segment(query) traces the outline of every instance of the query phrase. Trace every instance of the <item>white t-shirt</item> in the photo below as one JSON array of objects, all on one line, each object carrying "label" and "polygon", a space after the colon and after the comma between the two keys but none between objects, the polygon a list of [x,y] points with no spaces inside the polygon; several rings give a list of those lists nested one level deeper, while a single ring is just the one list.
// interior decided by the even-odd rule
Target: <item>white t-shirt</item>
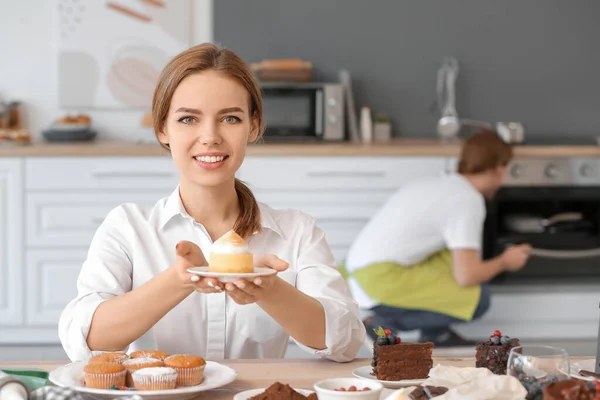
[{"label": "white t-shirt", "polygon": [[[364,227],[350,248],[345,267],[350,272],[381,262],[393,262],[409,267],[444,249],[470,249],[481,250],[482,232],[486,214],[485,199],[466,178],[459,174],[453,174],[448,176],[425,178],[407,184],[398,190]],[[355,281],[351,279],[350,284],[353,294],[361,307],[372,307],[375,303],[369,300]]]}]

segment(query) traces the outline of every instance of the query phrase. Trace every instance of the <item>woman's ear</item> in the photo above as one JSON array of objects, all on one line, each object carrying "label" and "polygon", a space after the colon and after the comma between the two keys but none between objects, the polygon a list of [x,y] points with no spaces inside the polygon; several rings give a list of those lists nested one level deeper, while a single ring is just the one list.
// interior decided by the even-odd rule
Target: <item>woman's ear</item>
[{"label": "woman's ear", "polygon": [[163,130],[159,131],[157,135],[157,139],[158,139],[160,143],[167,145],[169,144],[168,141],[168,136],[165,132],[163,127]]},{"label": "woman's ear", "polygon": [[251,143],[257,140],[259,133],[259,122],[258,118],[254,117],[251,120],[251,127],[250,134],[248,138],[248,142]]}]

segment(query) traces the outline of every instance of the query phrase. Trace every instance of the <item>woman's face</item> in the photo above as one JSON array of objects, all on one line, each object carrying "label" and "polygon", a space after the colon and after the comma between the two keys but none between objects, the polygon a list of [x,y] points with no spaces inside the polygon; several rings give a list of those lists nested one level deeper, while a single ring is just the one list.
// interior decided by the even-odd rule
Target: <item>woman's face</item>
[{"label": "woman's face", "polygon": [[159,133],[159,139],[162,143],[169,144],[172,156],[181,174],[181,179],[203,186],[217,186],[232,182],[236,172],[243,162],[247,143],[256,139],[258,132],[258,121],[250,116],[250,99],[247,90],[236,80],[220,72],[209,70],[186,77],[175,90],[164,126],[164,131]]}]

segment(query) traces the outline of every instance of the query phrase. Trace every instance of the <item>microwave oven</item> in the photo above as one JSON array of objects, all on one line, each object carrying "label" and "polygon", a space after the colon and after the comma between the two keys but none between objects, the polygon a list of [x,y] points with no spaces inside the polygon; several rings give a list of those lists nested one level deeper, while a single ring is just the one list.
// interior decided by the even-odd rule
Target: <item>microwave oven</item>
[{"label": "microwave oven", "polygon": [[345,141],[344,89],[340,83],[322,83],[314,82],[306,83],[272,82],[261,82],[261,88],[263,99],[263,115],[266,127],[264,137],[264,142],[293,141]]}]

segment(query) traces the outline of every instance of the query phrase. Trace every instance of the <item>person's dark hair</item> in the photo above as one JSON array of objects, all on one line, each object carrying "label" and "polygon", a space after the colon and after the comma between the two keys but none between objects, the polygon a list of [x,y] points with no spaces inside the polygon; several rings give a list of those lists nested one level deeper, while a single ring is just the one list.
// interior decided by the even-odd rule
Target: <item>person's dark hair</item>
[{"label": "person's dark hair", "polygon": [[[261,137],[264,131],[263,106],[260,87],[251,69],[246,62],[231,50],[220,48],[214,44],[206,43],[192,47],[173,58],[165,67],[160,75],[154,92],[152,104],[152,114],[154,129],[157,136],[163,130],[174,93],[179,84],[189,75],[209,70],[214,70],[228,75],[243,85],[249,94],[250,116],[257,120],[259,129],[257,140]],[[253,233],[261,230],[259,206],[252,192],[242,181],[235,179],[235,187],[240,207],[240,213],[233,227],[234,231],[243,237],[247,237]],[[170,151],[168,144],[160,143],[163,147]]]},{"label": "person's dark hair", "polygon": [[496,132],[490,131],[480,131],[467,139],[464,143],[462,147],[460,159],[458,166],[458,172],[461,174],[478,174],[502,166],[507,166],[510,162],[513,156],[513,151],[511,146],[504,141]]}]

